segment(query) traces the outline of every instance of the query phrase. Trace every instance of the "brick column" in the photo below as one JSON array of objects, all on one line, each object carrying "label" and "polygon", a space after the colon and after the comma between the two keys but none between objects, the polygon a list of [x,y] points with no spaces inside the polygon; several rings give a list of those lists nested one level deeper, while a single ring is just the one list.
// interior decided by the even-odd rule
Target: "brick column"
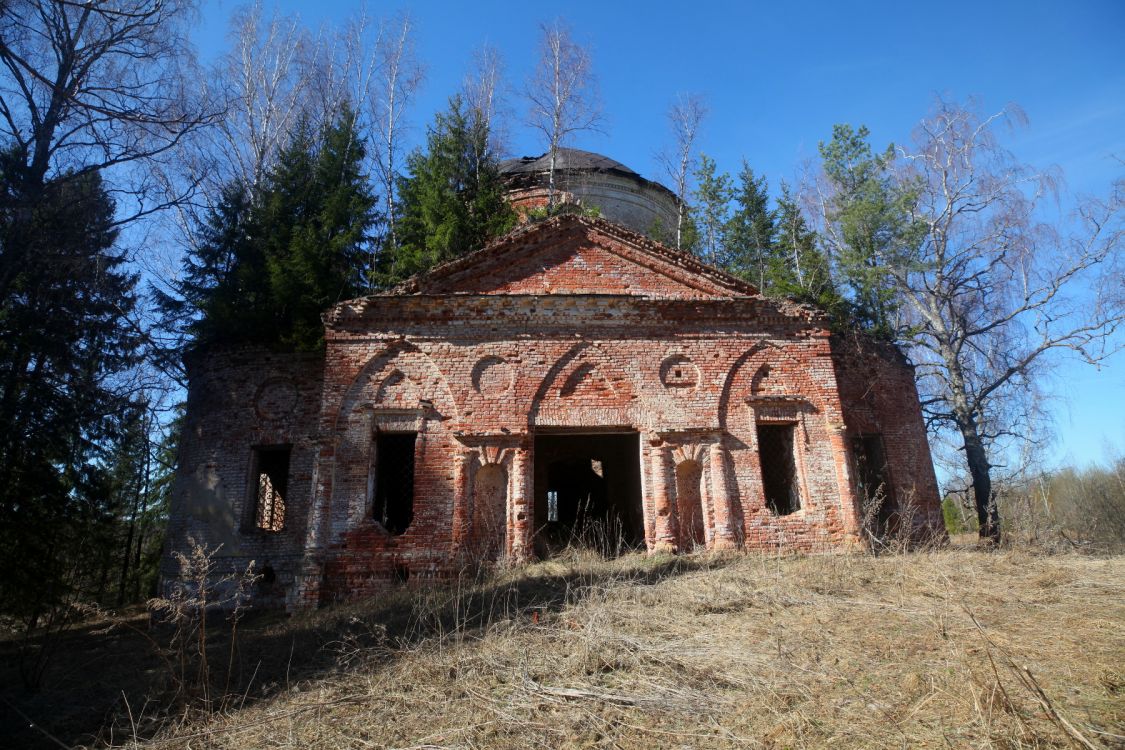
[{"label": "brick column", "polygon": [[454,457],[454,468],[455,472],[454,481],[453,516],[453,552],[455,556],[464,551],[467,536],[471,531],[470,494],[469,477],[471,465],[476,458],[476,452],[471,450],[460,450]]},{"label": "brick column", "polygon": [[841,520],[845,534],[857,543],[862,542],[861,525],[861,517],[862,509],[860,508],[855,486],[851,474],[849,461],[846,429],[842,426],[830,426],[828,431],[830,444],[836,467],[837,480],[839,489]]},{"label": "brick column", "polygon": [[652,553],[677,552],[677,532],[668,483],[670,451],[666,443],[653,447],[651,454],[651,475],[655,513],[654,536]]},{"label": "brick column", "polygon": [[533,506],[530,501],[533,489],[530,485],[529,471],[530,467],[529,452],[526,447],[520,446],[513,451],[511,466],[512,477],[510,483],[512,494],[508,504],[509,512],[507,527],[509,534],[509,555],[514,562],[525,562],[532,557],[532,542],[530,535],[533,524]]},{"label": "brick column", "polygon": [[712,550],[725,550],[734,549],[737,545],[735,531],[733,527],[733,513],[726,472],[725,451],[720,441],[711,444],[709,451],[712,505],[714,520],[714,534],[712,542]]}]

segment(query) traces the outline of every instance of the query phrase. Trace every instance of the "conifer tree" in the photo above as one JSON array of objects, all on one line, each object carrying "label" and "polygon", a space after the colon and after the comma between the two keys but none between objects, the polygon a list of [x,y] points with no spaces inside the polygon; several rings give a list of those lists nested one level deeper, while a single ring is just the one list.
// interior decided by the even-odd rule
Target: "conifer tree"
[{"label": "conifer tree", "polygon": [[842,277],[849,288],[855,321],[877,336],[893,338],[897,322],[897,304],[892,282],[887,272],[888,266],[910,241],[911,228],[908,218],[908,208],[913,200],[908,191],[896,190],[892,170],[894,151],[892,146],[880,154],[875,154],[867,141],[869,132],[865,126],[856,129],[845,124],[834,126],[832,140],[819,146],[824,172],[833,194],[826,207],[825,232]]},{"label": "conifer tree", "polygon": [[509,230],[515,223],[515,213],[506,202],[504,188],[499,176],[498,161],[490,146],[487,120],[465,106],[459,96],[453,96],[446,112],[438,113],[428,133],[426,151],[417,150],[408,157],[408,175],[400,182],[402,213],[398,222],[400,247],[397,257],[385,259],[379,283],[389,284],[482,247],[491,239]]},{"label": "conifer tree", "polygon": [[115,429],[114,416],[122,411],[128,400],[113,382],[138,362],[138,340],[130,317],[134,312],[136,276],[124,270],[125,256],[115,247],[114,206],[97,171],[41,181],[27,174],[21,154],[0,153],[0,462],[5,474],[0,486],[0,601],[0,611],[22,615],[29,630],[76,588],[76,575],[84,571],[94,527],[109,515],[104,453]]},{"label": "conifer tree", "polygon": [[726,240],[725,235],[730,213],[730,202],[733,196],[733,188],[730,176],[726,173],[718,174],[716,162],[705,154],[700,154],[700,163],[696,173],[695,207],[692,213],[697,233],[697,239],[692,243],[694,252],[704,261],[713,265],[722,265],[725,261]]},{"label": "conifer tree", "polygon": [[314,137],[307,124],[300,125],[266,177],[255,203],[240,184],[229,185],[204,225],[199,228],[197,246],[184,261],[184,274],[173,295],[156,294],[170,326],[180,331],[186,341],[199,344],[252,342],[301,350],[317,349],[322,343],[321,313],[336,302],[358,296],[366,286],[364,268],[370,232],[376,221],[375,199],[363,170],[364,143],[356,131],[352,114],[344,110],[331,125]]},{"label": "conifer tree", "polygon": [[182,346],[192,342],[221,342],[239,337],[251,341],[255,333],[264,333],[271,328],[266,314],[270,299],[268,277],[260,245],[251,240],[256,234],[248,189],[240,180],[225,185],[218,201],[195,234],[195,245],[183,260],[181,277],[172,295],[155,289],[154,295],[164,317],[164,325],[175,334],[175,343],[168,354],[178,358]]},{"label": "conifer tree", "polygon": [[748,164],[743,160],[738,187],[733,190],[735,210],[725,228],[725,242],[724,267],[730,272],[755,284],[762,293],[769,294],[775,281],[773,276],[779,269],[773,254],[775,245],[775,212],[769,208],[768,186],[764,176],[755,176]]},{"label": "conifer tree", "polygon": [[261,210],[260,230],[269,274],[272,308],[278,340],[283,346],[307,350],[319,347],[324,337],[320,314],[334,303],[358,296],[363,288],[362,269],[374,219],[375,200],[361,167],[365,148],[354,127],[355,117],[345,110],[314,142],[304,127],[299,129],[290,146],[281,153],[278,165],[268,179]]}]

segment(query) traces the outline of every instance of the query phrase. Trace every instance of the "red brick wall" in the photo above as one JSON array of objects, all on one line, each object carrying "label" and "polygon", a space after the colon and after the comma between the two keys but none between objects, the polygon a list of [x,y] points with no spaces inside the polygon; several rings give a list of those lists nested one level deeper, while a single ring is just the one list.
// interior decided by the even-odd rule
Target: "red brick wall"
[{"label": "red brick wall", "polygon": [[[323,359],[320,355],[278,354],[259,347],[219,348],[187,358],[189,379],[184,426],[179,453],[179,470],[173,489],[162,570],[165,580],[179,570],[170,552],[189,550],[189,539],[213,549],[221,545],[218,573],[242,570],[253,560],[259,573],[268,565],[277,575],[273,586],[263,582],[257,592],[259,598],[281,600],[292,587],[303,551],[316,459],[316,436],[322,387]],[[284,530],[271,533],[254,528],[255,477],[251,476],[253,447],[292,445]]]},{"label": "red brick wall", "polygon": [[[653,551],[691,548],[690,519],[679,519],[678,474],[699,482],[685,491],[702,509],[705,544],[714,548],[817,550],[852,546],[861,541],[851,438],[875,432],[883,435],[897,495],[914,501],[922,528],[941,529],[937,493],[911,370],[896,351],[830,338],[819,313],[788,302],[775,303],[685,257],[590,220],[569,218],[547,223],[464,262],[456,262],[393,294],[348,302],[327,313],[324,361],[245,350],[215,352],[193,366],[188,423],[169,539],[173,549],[183,549],[188,534],[225,543],[232,562],[254,557],[281,568],[291,606],[374,593],[408,577],[411,583],[452,575],[481,556],[529,557],[535,528],[534,435],[568,430],[613,429],[640,433],[638,462],[646,544]],[[378,432],[416,432],[413,523],[395,537],[376,523],[371,511]],[[294,444],[287,528],[278,534],[238,530],[245,515],[251,445]],[[757,425],[792,425],[801,510],[779,517],[764,504]],[[294,386],[262,390],[279,379]]]},{"label": "red brick wall", "polygon": [[[482,462],[504,466],[510,503],[522,475],[530,485],[530,474],[514,465],[517,450],[529,465],[535,463],[530,436],[539,430],[569,427],[618,427],[641,432],[646,535],[652,548],[680,545],[675,507],[675,465],[686,460],[699,463],[708,538],[756,548],[819,549],[854,543],[858,537],[854,492],[846,466],[848,441],[828,332],[782,314],[763,299],[657,300],[620,296],[457,295],[377,298],[337,318],[329,332],[328,373],[321,430],[336,432],[336,451],[323,453],[319,502],[334,524],[319,541],[329,571],[325,597],[348,595],[384,584],[400,565],[427,576],[450,574],[465,557],[462,551],[488,546],[471,522],[474,478]],[[380,387],[392,373],[403,373],[410,398],[433,404],[408,418],[425,423],[425,456],[420,455],[416,524],[401,537],[389,537],[366,518],[349,524],[341,507],[362,504],[367,468],[358,455],[370,456],[370,428],[358,428],[366,447],[354,448],[349,433],[353,413],[403,407],[403,402],[384,405],[388,392]],[[795,425],[802,509],[780,518],[764,506],[755,431],[758,422]],[[512,511],[508,528],[508,552],[516,535]],[[725,508],[717,501],[725,491],[730,503]]]},{"label": "red brick wall", "polygon": [[[946,536],[940,505],[940,499],[912,367],[896,348],[853,335],[833,337],[832,346],[848,437],[874,434],[882,436],[889,468],[888,480],[900,505],[909,506],[914,538],[921,540]],[[848,441],[850,481],[855,482],[855,456]]]},{"label": "red brick wall", "polygon": [[412,293],[441,294],[469,293],[506,294],[625,294],[633,296],[679,298],[709,298],[753,295],[756,290],[750,285],[711,269],[693,256],[664,247],[637,233],[603,220],[564,215],[518,230],[493,246],[441,267],[407,286]]}]

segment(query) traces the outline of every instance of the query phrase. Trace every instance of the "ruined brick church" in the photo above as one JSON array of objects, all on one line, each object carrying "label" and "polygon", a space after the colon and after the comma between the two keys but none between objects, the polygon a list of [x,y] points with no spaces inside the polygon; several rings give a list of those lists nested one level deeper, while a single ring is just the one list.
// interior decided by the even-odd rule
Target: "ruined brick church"
[{"label": "ruined brick church", "polygon": [[[854,547],[886,533],[942,534],[938,492],[911,366],[895,348],[830,334],[824,313],[810,306],[764,297],[752,286],[646,237],[651,226],[675,226],[676,198],[666,189],[607,157],[564,150],[555,174],[564,200],[600,210],[601,218],[571,213],[527,224],[488,246],[383,293],[340,303],[323,313],[326,347],[318,354],[277,353],[254,347],[213,349],[190,354],[187,411],[170,517],[164,575],[176,574],[172,551],[187,549],[189,538],[220,549],[219,563],[230,570],[254,560],[262,578],[255,594],[262,603],[295,608],[379,592],[395,585],[451,576],[483,561],[521,561],[549,556],[567,544],[595,538],[613,548],[669,552],[733,549],[813,551]],[[525,208],[546,202],[545,159],[505,162],[513,204]]]}]

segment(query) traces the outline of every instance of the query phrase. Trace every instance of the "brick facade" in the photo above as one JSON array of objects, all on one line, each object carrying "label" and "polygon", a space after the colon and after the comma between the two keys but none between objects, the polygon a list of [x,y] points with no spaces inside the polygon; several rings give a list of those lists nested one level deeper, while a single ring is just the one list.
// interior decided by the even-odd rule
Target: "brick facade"
[{"label": "brick facade", "polygon": [[[863,544],[863,482],[876,475],[860,470],[856,451],[878,451],[896,524],[910,523],[909,534],[942,533],[937,488],[911,369],[896,349],[830,336],[822,313],[807,306],[765,299],[752,287],[611,222],[571,215],[538,223],[384,294],[346,302],[325,313],[326,349],[322,357],[291,357],[252,349],[212,351],[192,363],[187,422],[169,537],[171,549],[183,548],[188,536],[213,544],[221,541],[231,566],[252,557],[271,567],[276,582],[263,596],[284,597],[291,608],[376,592],[396,583],[446,577],[483,559],[524,560],[551,552],[554,532],[586,528],[592,517],[618,527],[653,552],[696,548],[818,550]],[[256,451],[290,445],[284,528],[269,532],[255,527]],[[787,513],[769,505],[763,476],[776,476],[792,505]],[[763,472],[762,456],[785,466]]]}]

